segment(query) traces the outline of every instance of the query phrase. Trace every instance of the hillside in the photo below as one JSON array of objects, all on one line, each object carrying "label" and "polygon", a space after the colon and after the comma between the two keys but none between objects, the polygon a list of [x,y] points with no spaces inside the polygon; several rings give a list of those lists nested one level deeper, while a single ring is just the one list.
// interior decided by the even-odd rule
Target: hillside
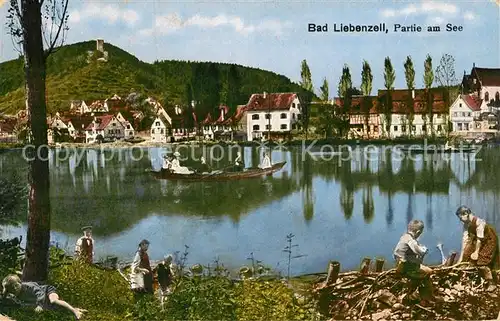
[{"label": "hillside", "polygon": [[[157,97],[166,106],[177,104],[185,104],[193,98],[213,107],[217,104],[226,102],[232,105],[245,104],[252,93],[265,91],[272,92],[300,91],[300,87],[284,76],[258,69],[229,64],[202,62],[174,61],[162,61],[151,64],[143,62],[127,52],[109,43],[104,43],[104,50],[108,52],[109,58],[107,62],[96,61],[101,53],[96,50],[95,40],[63,46],[48,58],[47,77],[48,111],[55,112],[69,109],[69,100],[89,100],[104,99],[116,93],[123,97],[134,91]],[[25,107],[24,92],[23,65],[22,58],[0,63],[0,113],[13,114]],[[87,51],[94,51],[90,60]]]}]

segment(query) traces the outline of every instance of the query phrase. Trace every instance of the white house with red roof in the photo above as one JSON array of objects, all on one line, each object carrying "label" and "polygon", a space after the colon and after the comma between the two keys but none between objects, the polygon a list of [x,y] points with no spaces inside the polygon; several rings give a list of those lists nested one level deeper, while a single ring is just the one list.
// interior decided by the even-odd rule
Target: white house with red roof
[{"label": "white house with red roof", "polygon": [[121,139],[125,138],[125,128],[119,120],[113,115],[106,115],[94,117],[94,120],[87,126],[86,131],[86,143],[95,143],[100,139],[106,141]]},{"label": "white house with red roof", "polygon": [[264,139],[268,138],[268,133],[277,138],[282,139],[290,136],[292,129],[298,129],[301,116],[301,104],[297,93],[264,93],[262,94],[252,94],[246,106],[247,118],[247,140],[250,141]]},{"label": "white house with red roof", "polygon": [[452,124],[452,133],[456,135],[469,136],[474,136],[478,134],[493,133],[497,132],[497,116],[491,112],[490,107],[475,93],[473,94],[463,94],[459,95],[450,108],[450,121]]},{"label": "white house with red roof", "polygon": [[469,93],[474,94],[484,101],[485,104],[495,107],[500,107],[500,68],[484,68],[476,67],[474,63],[469,75],[464,74],[462,82],[462,86],[464,93]]}]

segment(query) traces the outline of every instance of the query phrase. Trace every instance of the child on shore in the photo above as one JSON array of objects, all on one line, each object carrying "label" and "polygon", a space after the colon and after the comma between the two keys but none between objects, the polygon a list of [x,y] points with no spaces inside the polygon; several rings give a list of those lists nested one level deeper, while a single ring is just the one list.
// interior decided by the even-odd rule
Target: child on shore
[{"label": "child on shore", "polygon": [[463,225],[463,234],[461,255],[457,263],[466,262],[472,263],[473,265],[478,266],[481,273],[485,280],[486,291],[491,292],[497,290],[496,282],[491,271],[500,268],[500,253],[498,243],[498,237],[494,227],[482,219],[474,215],[470,208],[464,206],[460,206],[455,213]]},{"label": "child on shore", "polygon": [[42,285],[35,282],[21,282],[20,278],[16,275],[9,275],[2,280],[2,295],[6,297],[9,293],[25,304],[35,304],[36,306],[35,310],[37,313],[41,312],[45,309],[52,309],[56,306],[60,306],[72,312],[77,320],[80,320],[86,310],[72,307],[70,304],[60,299],[54,286],[48,285]]},{"label": "child on shore", "polygon": [[[412,220],[408,225],[407,232],[402,235],[394,250],[394,257],[396,261],[398,272],[412,281],[412,286],[416,287],[420,285],[419,292],[422,299],[426,301],[437,300],[440,298],[433,296],[433,286],[429,276],[432,274],[432,269],[422,264],[424,256],[428,253],[428,248],[420,244],[417,240],[424,230],[424,223],[420,220]],[[410,298],[413,299],[418,299],[413,292]]]}]

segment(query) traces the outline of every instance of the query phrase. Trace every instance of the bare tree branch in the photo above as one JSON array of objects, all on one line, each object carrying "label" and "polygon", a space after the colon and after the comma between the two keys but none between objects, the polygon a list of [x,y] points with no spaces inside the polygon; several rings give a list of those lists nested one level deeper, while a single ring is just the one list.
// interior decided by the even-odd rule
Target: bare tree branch
[{"label": "bare tree branch", "polygon": [[[55,37],[53,38],[49,47],[45,54],[45,60],[54,50],[54,48],[61,33],[62,30],[64,36],[64,31],[67,30],[67,23],[68,19],[67,12],[69,1],[70,0],[62,0],[61,4],[63,4],[63,9],[62,14],[58,22],[57,23],[57,31]],[[53,7],[56,7],[56,1],[54,0],[52,4]],[[62,37],[61,41],[61,45],[63,44],[64,40],[65,37]],[[55,16],[54,19],[52,20],[55,20]]]}]

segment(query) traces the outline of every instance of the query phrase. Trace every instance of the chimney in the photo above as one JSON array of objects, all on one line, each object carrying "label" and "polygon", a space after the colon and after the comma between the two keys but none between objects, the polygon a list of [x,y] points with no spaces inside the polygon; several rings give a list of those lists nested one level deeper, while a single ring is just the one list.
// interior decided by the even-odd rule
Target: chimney
[{"label": "chimney", "polygon": [[475,62],[473,62],[473,68],[475,68]]},{"label": "chimney", "polygon": [[416,90],[412,89],[412,99],[415,99],[415,91]]}]

